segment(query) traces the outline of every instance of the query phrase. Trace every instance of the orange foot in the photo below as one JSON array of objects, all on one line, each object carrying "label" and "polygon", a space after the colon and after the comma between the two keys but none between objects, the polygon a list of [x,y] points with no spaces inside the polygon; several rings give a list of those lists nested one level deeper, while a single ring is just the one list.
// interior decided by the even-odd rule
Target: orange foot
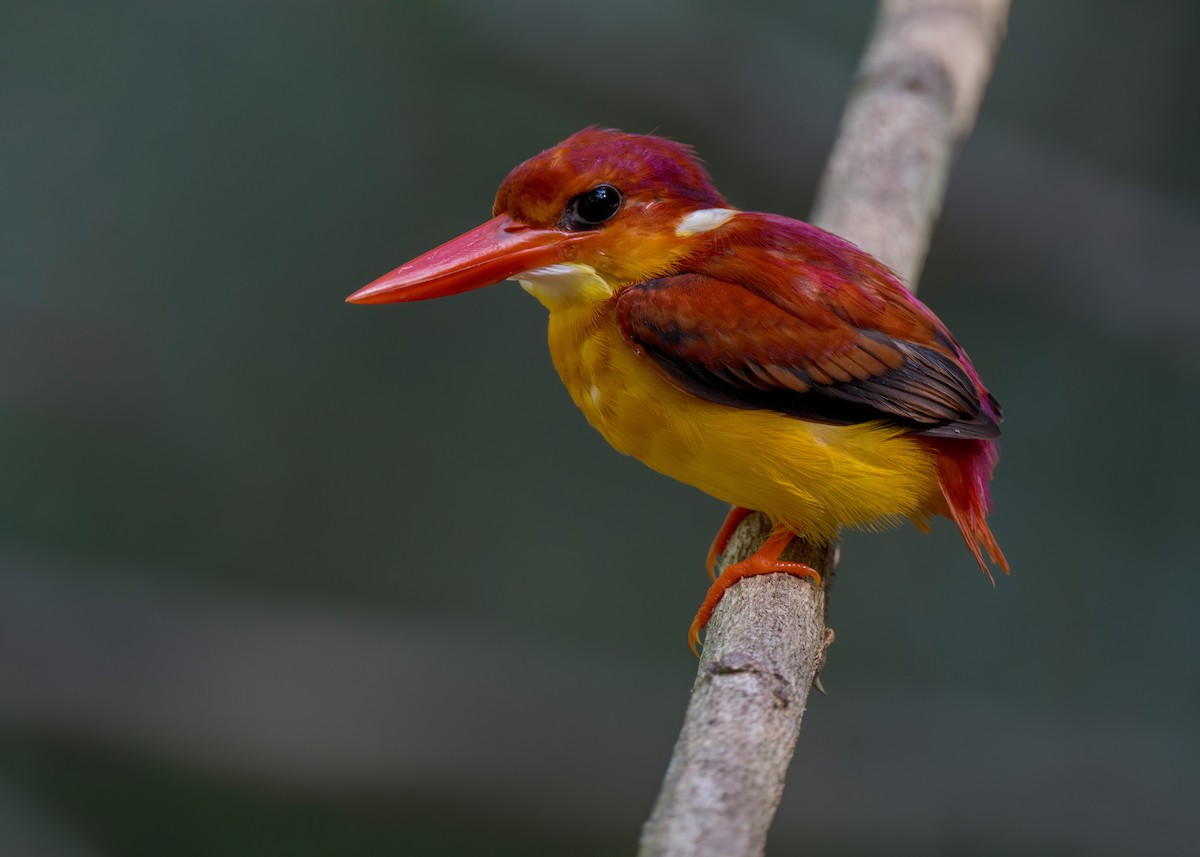
[{"label": "orange foot", "polygon": [[725,550],[733,533],[741,522],[753,511],[736,505],[728,513],[709,550],[706,561],[706,566],[710,579],[715,579],[715,565],[718,558]]},{"label": "orange foot", "polygon": [[[700,632],[708,623],[714,610],[728,588],[743,578],[768,573],[781,572],[811,579],[816,587],[821,586],[821,576],[817,571],[802,563],[782,561],[778,557],[795,536],[789,531],[778,527],[768,538],[755,554],[743,561],[730,566],[712,584],[689,629],[688,640],[693,653],[697,653]],[[735,508],[730,514],[725,525],[739,510],[743,513],[740,517],[745,518],[746,511]]]}]

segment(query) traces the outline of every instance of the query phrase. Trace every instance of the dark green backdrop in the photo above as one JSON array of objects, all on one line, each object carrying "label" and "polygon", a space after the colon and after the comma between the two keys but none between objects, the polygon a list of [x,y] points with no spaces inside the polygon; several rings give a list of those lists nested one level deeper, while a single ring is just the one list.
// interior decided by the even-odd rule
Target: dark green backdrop
[{"label": "dark green backdrop", "polygon": [[[487,217],[495,188],[511,166],[589,123],[660,133],[695,144],[733,204],[804,216],[872,17],[872,3],[192,2],[81,3],[9,0],[0,11],[0,852],[47,855],[629,854],[666,763],[695,669],[684,632],[707,583],[701,562],[723,506],[611,452],[574,409],[548,363],[544,310],[511,284],[435,304],[361,309],[341,299],[379,274]],[[1200,691],[1195,544],[1200,317],[1195,260],[1200,221],[1195,3],[1020,2],[977,131],[959,161],[920,291],[966,345],[1008,413],[994,525],[1015,572],[991,589],[950,527],[847,537],[830,621],[839,636],[824,677],[831,696],[813,700],[770,849],[777,854],[1172,854],[1195,847]]]}]

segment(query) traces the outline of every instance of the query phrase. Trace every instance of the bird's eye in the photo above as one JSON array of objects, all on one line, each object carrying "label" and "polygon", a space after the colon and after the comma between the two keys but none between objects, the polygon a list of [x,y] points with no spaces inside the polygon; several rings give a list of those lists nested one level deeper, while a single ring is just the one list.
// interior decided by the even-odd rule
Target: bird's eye
[{"label": "bird's eye", "polygon": [[590,229],[611,219],[619,210],[621,203],[621,194],[613,185],[602,184],[572,199],[564,212],[564,224],[568,229],[579,231]]}]

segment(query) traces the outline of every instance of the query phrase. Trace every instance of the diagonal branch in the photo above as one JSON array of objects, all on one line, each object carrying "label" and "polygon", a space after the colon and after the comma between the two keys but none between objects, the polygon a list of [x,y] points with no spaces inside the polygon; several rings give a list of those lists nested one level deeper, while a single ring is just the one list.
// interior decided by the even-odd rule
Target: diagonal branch
[{"label": "diagonal branch", "polygon": [[[825,592],[791,576],[779,574],[744,579],[728,591],[711,620],[686,716],[657,802],[641,836],[640,857],[751,857],[762,854],[798,735],[808,695],[833,636],[823,622],[837,548],[795,541],[784,556],[802,561],[824,573]],[[954,156],[971,129],[1006,26],[1010,0],[883,0],[814,208],[813,221],[877,255],[915,288]],[[754,553],[769,532],[769,522],[757,513],[741,524],[719,564],[721,569]]]}]

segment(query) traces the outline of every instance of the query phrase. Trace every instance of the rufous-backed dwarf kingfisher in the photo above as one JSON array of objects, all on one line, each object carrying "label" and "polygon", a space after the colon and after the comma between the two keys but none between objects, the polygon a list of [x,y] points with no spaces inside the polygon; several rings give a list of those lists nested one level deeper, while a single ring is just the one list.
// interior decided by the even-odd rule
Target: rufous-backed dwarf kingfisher
[{"label": "rufous-backed dwarf kingfisher", "polygon": [[830,541],[842,526],[877,527],[909,519],[923,529],[934,514],[953,519],[985,574],[991,577],[983,553],[1007,572],[1007,563],[985,521],[991,507],[988,483],[998,458],[1000,408],[947,328],[880,262],[841,238],[800,221],[730,207],[687,146],[663,139],[589,127],[513,169],[498,189],[491,220],[377,279],[347,299],[365,304],[411,301],[456,294],[512,278],[549,309],[549,346],[554,364],[577,406],[614,448],[734,506],[709,552],[709,571],[739,521],[752,509],[766,513],[776,529],[753,557],[729,567],[715,580],[688,634],[693,646],[725,589],[743,576],[778,571],[820,579],[808,566],[779,560],[793,536]]}]

